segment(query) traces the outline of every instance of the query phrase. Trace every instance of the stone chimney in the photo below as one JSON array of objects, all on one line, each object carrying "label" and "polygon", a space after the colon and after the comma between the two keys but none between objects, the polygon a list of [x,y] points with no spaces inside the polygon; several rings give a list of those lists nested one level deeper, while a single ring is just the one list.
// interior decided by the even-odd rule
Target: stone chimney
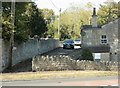
[{"label": "stone chimney", "polygon": [[93,8],[93,12],[92,19],[92,27],[97,27],[97,17],[96,12],[96,8]]}]

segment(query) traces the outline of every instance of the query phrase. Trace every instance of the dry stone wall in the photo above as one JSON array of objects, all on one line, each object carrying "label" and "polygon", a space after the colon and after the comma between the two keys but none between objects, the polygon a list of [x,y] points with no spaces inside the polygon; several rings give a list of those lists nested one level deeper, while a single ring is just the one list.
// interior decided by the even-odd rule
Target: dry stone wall
[{"label": "dry stone wall", "polygon": [[34,58],[33,56],[32,63],[32,70],[35,71],[53,71],[68,70],[95,70],[110,71],[117,71],[118,69],[118,62],[110,62],[106,61],[108,62],[104,61],[99,62],[95,61],[86,61],[82,60],[84,61],[74,60],[72,59],[68,56],[35,56]]}]

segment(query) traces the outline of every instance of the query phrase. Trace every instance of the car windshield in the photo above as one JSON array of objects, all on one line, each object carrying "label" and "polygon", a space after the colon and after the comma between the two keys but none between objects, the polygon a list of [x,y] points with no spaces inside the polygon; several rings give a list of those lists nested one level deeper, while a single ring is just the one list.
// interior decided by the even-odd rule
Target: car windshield
[{"label": "car windshield", "polygon": [[73,43],[73,40],[65,40],[64,43]]},{"label": "car windshield", "polygon": [[78,39],[76,40],[74,41],[81,41]]}]

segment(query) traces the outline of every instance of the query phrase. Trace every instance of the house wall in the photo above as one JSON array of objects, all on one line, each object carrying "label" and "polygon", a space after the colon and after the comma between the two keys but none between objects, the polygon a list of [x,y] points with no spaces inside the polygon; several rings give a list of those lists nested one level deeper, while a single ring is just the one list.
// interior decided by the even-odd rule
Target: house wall
[{"label": "house wall", "polygon": [[118,47],[119,49],[118,44],[118,19],[116,20],[111,22],[101,27],[103,28],[99,29],[101,28],[95,28],[97,29],[94,28],[90,29],[86,30],[88,29],[82,30],[87,33],[85,34],[87,35],[83,36],[82,41],[82,47],[88,47],[97,46],[101,46],[102,45],[100,39],[100,38],[102,35],[106,35],[108,40],[108,44],[106,45],[110,46],[110,55],[111,53],[110,57],[111,59],[110,60],[114,61],[118,61],[118,49],[119,51]]},{"label": "house wall", "polygon": [[110,61],[110,53],[102,53],[101,56],[101,61]]},{"label": "house wall", "polygon": [[86,34],[87,35],[83,36],[83,40],[82,43],[83,47],[84,47],[88,46],[86,47],[93,46],[100,46],[101,44],[100,39],[101,35],[106,35],[108,34],[103,31],[101,30],[103,29],[98,28],[94,28],[92,29],[84,30]]},{"label": "house wall", "polygon": [[118,19],[116,20],[111,22],[103,26],[102,27],[102,31],[104,31],[108,37],[108,41],[110,48],[111,60],[114,61],[118,61]]},{"label": "house wall", "polygon": [[[109,61],[110,59],[110,53],[93,53],[94,61]],[[95,58],[95,54],[100,54],[100,60],[98,55],[98,58]]]},{"label": "house wall", "polygon": [[118,61],[120,61],[120,19],[118,19]]},{"label": "house wall", "polygon": [[86,32],[85,36],[82,37],[82,47],[87,46],[93,46],[92,42],[93,40],[92,34],[93,36],[92,31],[91,29],[89,30],[84,30],[85,34]]}]

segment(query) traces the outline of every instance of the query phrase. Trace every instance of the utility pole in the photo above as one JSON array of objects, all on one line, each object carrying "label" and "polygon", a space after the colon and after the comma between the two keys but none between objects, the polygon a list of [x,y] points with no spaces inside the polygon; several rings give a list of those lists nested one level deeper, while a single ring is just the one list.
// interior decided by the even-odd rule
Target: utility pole
[{"label": "utility pole", "polygon": [[9,62],[8,69],[11,69],[12,65],[13,54],[14,40],[14,29],[15,15],[15,0],[11,0],[11,21],[12,27],[10,41],[10,51]]},{"label": "utility pole", "polygon": [[0,71],[2,71],[2,65],[3,67],[2,63],[3,65],[2,60],[2,2],[0,0]]},{"label": "utility pole", "polygon": [[120,0],[118,3],[118,18],[120,18]]},{"label": "utility pole", "polygon": [[0,0],[0,39],[2,39],[2,2]]},{"label": "utility pole", "polygon": [[2,2],[0,0],[0,39],[2,39]]},{"label": "utility pole", "polygon": [[58,27],[58,39],[60,39],[60,25],[61,13],[61,7],[59,11],[59,16]]},{"label": "utility pole", "polygon": [[[120,0],[118,3],[118,62],[120,62],[120,58],[119,60],[120,54],[120,29],[119,31],[120,27]],[[120,71],[120,68],[117,69]],[[119,65],[118,68],[120,65],[120,64],[117,65]],[[120,78],[120,77],[119,76],[119,78]],[[119,82],[120,82],[120,81],[119,80]]]}]

